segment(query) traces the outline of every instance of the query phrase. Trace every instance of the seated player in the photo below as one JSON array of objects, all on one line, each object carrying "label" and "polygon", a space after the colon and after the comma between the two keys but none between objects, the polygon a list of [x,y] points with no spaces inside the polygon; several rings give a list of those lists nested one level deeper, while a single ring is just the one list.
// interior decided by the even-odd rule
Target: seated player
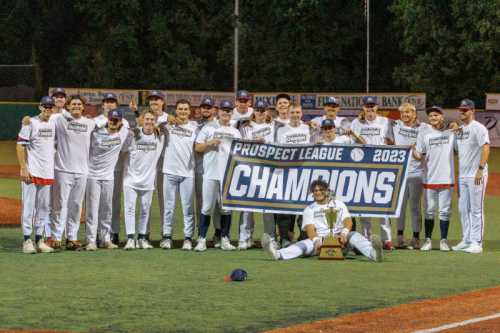
[{"label": "seated player", "polygon": [[[343,202],[331,198],[329,194],[328,184],[322,180],[319,179],[312,182],[310,189],[313,195],[315,202],[305,208],[303,215],[303,220],[302,229],[306,231],[308,238],[291,245],[285,248],[278,250],[271,245],[271,238],[266,234],[263,235],[261,242],[262,246],[271,256],[274,260],[287,260],[305,256],[313,256],[318,254],[321,246],[323,238],[328,236],[332,232],[342,246],[345,254],[351,248],[355,248],[372,261],[382,262],[383,258],[382,243],[378,235],[371,235],[371,242],[359,233],[352,230],[352,222],[350,214],[346,206]],[[331,207],[338,209],[336,221],[331,231],[326,218],[326,210]]]}]

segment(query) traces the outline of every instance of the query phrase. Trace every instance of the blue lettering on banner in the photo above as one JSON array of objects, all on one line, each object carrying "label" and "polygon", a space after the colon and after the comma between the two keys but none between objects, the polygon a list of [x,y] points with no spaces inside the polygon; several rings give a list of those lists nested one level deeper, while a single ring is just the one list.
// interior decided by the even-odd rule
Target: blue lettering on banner
[{"label": "blue lettering on banner", "polygon": [[410,150],[408,146],[333,145],[302,145],[284,146],[235,140],[232,144],[230,157],[227,164],[223,184],[223,205],[226,209],[275,213],[301,214],[304,208],[313,201],[309,188],[311,182],[319,178],[327,182],[336,198],[346,203],[353,216],[377,217],[384,216],[395,217],[399,216],[406,182],[406,173],[410,158]]}]

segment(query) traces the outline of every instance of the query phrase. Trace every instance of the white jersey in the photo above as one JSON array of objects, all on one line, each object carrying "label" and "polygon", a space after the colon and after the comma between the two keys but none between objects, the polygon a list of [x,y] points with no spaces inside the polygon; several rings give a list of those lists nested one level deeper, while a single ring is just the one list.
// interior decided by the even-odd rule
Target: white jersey
[{"label": "white jersey", "polygon": [[344,135],[336,135],[335,139],[329,142],[325,141],[322,142],[323,145],[342,144],[354,144],[355,142],[350,136]]},{"label": "white jersey", "polygon": [[243,139],[254,140],[264,140],[265,143],[272,143],[274,140],[274,127],[272,123],[261,123],[259,124],[255,122],[251,122],[249,125],[244,127],[240,129]]},{"label": "white jersey", "polygon": [[311,134],[309,126],[305,124],[301,123],[298,127],[293,127],[288,124],[282,127],[278,128],[277,133],[277,144],[286,144],[290,145],[295,144],[307,144],[311,143]]},{"label": "white jersey", "polygon": [[306,230],[307,225],[312,225],[315,227],[317,235],[320,237],[325,237],[331,234],[339,235],[344,227],[344,220],[351,217],[351,216],[345,204],[341,201],[337,200],[333,200],[335,206],[338,210],[335,223],[332,229],[330,229],[325,211],[328,209],[329,204],[319,204],[315,202],[305,208],[303,215],[302,230]]},{"label": "white jersey", "polygon": [[94,121],[83,116],[77,119],[72,118],[68,112],[51,115],[50,122],[55,123],[57,147],[55,158],[55,169],[59,171],[78,174],[88,174],[89,151],[91,134],[95,127]]},{"label": "white jersey", "polygon": [[[349,126],[349,121],[347,118],[339,116],[336,116],[335,120],[334,118],[334,123],[336,128],[348,128]],[[319,126],[322,124],[323,120],[327,119],[326,115],[322,115],[324,116],[319,116],[312,119],[311,121]]]},{"label": "white jersey", "polygon": [[[102,114],[101,114],[93,118],[93,119],[96,124],[97,128],[101,128],[106,126],[108,122],[108,118]],[[128,129],[130,126],[129,122],[124,118],[122,118],[122,126]]]},{"label": "white jersey", "polygon": [[236,107],[233,110],[230,124],[232,125],[236,124],[239,120],[249,120],[254,111],[252,107],[249,107],[245,113],[244,114],[240,113]]},{"label": "white jersey", "polygon": [[274,118],[274,122],[278,123],[282,125],[286,125],[289,124],[290,120],[288,119],[282,119],[278,117],[276,118]]},{"label": "white jersey", "polygon": [[[397,119],[393,124],[393,134],[395,145],[416,145],[417,141],[418,134],[423,130],[430,128],[429,124],[417,122],[414,126],[410,127],[405,125],[403,121]],[[408,170],[409,173],[423,173],[423,161],[419,161],[413,158],[413,154],[410,154],[410,162]]]},{"label": "white jersey", "polygon": [[27,151],[27,168],[30,174],[34,177],[45,179],[54,179],[54,165],[55,143],[55,126],[53,122],[40,120],[38,117],[31,117],[30,125],[23,125],[18,135],[17,143],[25,146]]},{"label": "white jersey", "polygon": [[188,120],[188,123],[181,125],[167,125],[167,129],[169,134],[169,139],[165,151],[166,158],[164,158],[162,172],[168,174],[184,177],[194,177],[194,169],[195,165],[194,156],[194,144],[198,131],[198,127],[196,123]]},{"label": "white jersey", "polygon": [[230,152],[232,140],[241,138],[241,135],[239,131],[233,127],[229,126],[221,126],[219,122],[216,124],[203,127],[196,139],[196,143],[204,143],[215,138],[221,140],[221,143],[216,147],[212,147],[204,153],[203,167],[204,171],[204,179],[217,180],[222,182],[224,175],[227,162]]},{"label": "white jersey", "polygon": [[351,129],[360,136],[365,139],[367,144],[376,145],[386,145],[386,138],[392,138],[390,130],[390,123],[387,117],[377,116],[374,121],[370,121],[366,120],[362,121],[358,118],[354,119],[351,124]]},{"label": "white jersey", "polygon": [[[459,178],[474,177],[480,164],[482,146],[490,143],[488,130],[484,125],[474,119],[472,122],[462,127],[460,132],[456,133],[456,141],[455,150],[458,151],[459,173]],[[488,173],[487,166],[486,164],[483,173]]]},{"label": "white jersey", "polygon": [[142,190],[146,191],[155,189],[155,181],[157,170],[157,164],[161,154],[165,136],[158,136],[154,134],[144,134],[141,127],[138,139],[134,136],[130,146],[125,148],[125,150],[129,151],[125,165],[125,175],[123,185],[133,188],[137,190]]},{"label": "white jersey", "polygon": [[91,144],[89,158],[89,172],[88,179],[105,180],[114,180],[114,169],[119,157],[120,152],[125,144],[129,145],[128,140],[131,140],[131,132],[123,125],[120,131],[110,134],[106,127],[97,129],[93,131],[91,139]]},{"label": "white jersey", "polygon": [[[203,153],[199,153],[195,151],[195,173],[198,174],[203,174],[203,163],[204,155]],[[205,121],[199,122],[197,123],[198,129],[198,134],[204,126],[217,126],[218,120],[214,119],[210,121]]]},{"label": "white jersey", "polygon": [[450,185],[454,184],[454,166],[453,151],[455,136],[451,130],[439,130],[432,127],[429,127],[419,132],[417,139],[416,151],[421,154],[425,154],[424,159],[424,168],[425,172],[424,177],[424,185],[430,185],[428,188],[437,187],[440,185]]}]

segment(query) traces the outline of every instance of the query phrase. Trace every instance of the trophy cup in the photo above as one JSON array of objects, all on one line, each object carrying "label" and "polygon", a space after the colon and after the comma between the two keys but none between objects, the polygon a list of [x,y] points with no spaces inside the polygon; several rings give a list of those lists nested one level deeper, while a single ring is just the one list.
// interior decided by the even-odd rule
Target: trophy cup
[{"label": "trophy cup", "polygon": [[329,231],[329,235],[323,238],[322,246],[320,247],[319,260],[344,260],[344,258],[342,250],[342,246],[339,242],[337,238],[333,234],[333,227],[336,222],[337,217],[338,209],[334,204],[334,200],[331,200],[328,205],[325,211],[326,218],[330,229]]}]

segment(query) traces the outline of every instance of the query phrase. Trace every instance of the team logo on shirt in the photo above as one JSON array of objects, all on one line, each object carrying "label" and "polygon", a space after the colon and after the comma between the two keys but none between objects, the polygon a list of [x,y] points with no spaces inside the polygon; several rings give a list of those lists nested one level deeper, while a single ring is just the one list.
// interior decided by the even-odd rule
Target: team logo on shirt
[{"label": "team logo on shirt", "polygon": [[437,137],[431,138],[429,140],[429,145],[431,146],[435,146],[447,144],[450,142],[450,137],[448,136],[441,136]]},{"label": "team logo on shirt", "polygon": [[193,131],[189,129],[181,127],[175,126],[170,129],[170,134],[173,135],[184,137],[192,137],[193,133]]},{"label": "team logo on shirt", "polygon": [[366,128],[362,128],[360,132],[360,135],[363,136],[380,136],[380,132],[381,132],[380,128],[374,127],[370,127]]},{"label": "team logo on shirt", "polygon": [[470,131],[459,131],[457,134],[457,139],[460,140],[468,140],[470,136]]},{"label": "team logo on shirt", "polygon": [[399,128],[399,134],[404,137],[414,139],[416,139],[418,135],[418,130],[414,129],[406,128]]},{"label": "team logo on shirt", "polygon": [[214,132],[213,138],[223,140],[232,140],[234,137],[235,136],[231,133],[221,132],[216,132],[218,131]]},{"label": "team logo on shirt", "polygon": [[324,209],[318,209],[320,210],[315,210],[313,214],[313,217],[316,218],[324,218],[325,216],[325,214],[326,210]]},{"label": "team logo on shirt", "polygon": [[258,139],[263,138],[271,134],[271,129],[270,127],[266,127],[261,129],[260,129],[253,132],[252,134],[252,138],[254,139]]},{"label": "team logo on shirt", "polygon": [[118,137],[110,137],[103,139],[103,140],[100,144],[101,147],[106,148],[111,148],[117,146],[119,146],[121,143],[121,139]]},{"label": "team logo on shirt", "polygon": [[137,143],[137,150],[144,151],[155,151],[157,147],[157,143],[155,142],[140,142],[142,143]]},{"label": "team logo on shirt", "polygon": [[38,137],[45,138],[49,138],[53,137],[53,130],[50,128],[41,128],[43,129],[39,129],[38,136]]},{"label": "team logo on shirt", "polygon": [[307,135],[308,134],[300,133],[296,133],[298,134],[294,134],[286,135],[285,139],[286,139],[285,143],[288,144],[295,144],[306,143],[308,142]]},{"label": "team logo on shirt", "polygon": [[87,132],[88,130],[88,125],[86,124],[76,122],[72,121],[74,122],[69,122],[68,125],[67,129],[72,131],[79,132]]}]

